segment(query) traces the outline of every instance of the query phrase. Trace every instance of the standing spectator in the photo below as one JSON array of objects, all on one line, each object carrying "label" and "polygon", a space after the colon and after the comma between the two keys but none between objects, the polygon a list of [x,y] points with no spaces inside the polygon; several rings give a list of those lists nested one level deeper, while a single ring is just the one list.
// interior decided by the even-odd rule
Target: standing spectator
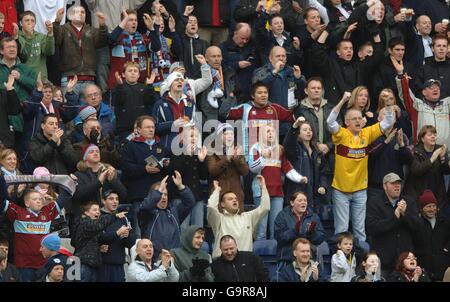
[{"label": "standing spectator", "polygon": [[73,202],[72,217],[77,215],[79,212],[79,207],[91,201],[95,202],[99,205],[101,205],[101,193],[111,189],[118,193],[120,200],[126,200],[127,190],[119,179],[116,169],[112,166],[101,162],[100,150],[98,146],[94,144],[88,144],[82,151],[82,161],[78,161],[77,168],[78,171],[74,173],[77,178],[78,185],[73,198]]},{"label": "standing spectator", "polygon": [[236,75],[234,70],[226,65],[222,65],[223,58],[221,49],[216,46],[211,46],[206,49],[205,58],[211,69],[212,83],[205,91],[199,101],[199,106],[206,121],[213,120],[219,120],[219,109],[225,100],[229,101],[234,98],[234,93],[236,85]]},{"label": "standing spectator", "polygon": [[405,251],[399,255],[396,266],[395,271],[390,275],[391,282],[429,282],[431,281],[428,276],[426,272],[418,265],[417,258],[413,253],[409,251]]},{"label": "standing spectator", "polygon": [[180,224],[187,216],[195,203],[195,199],[191,190],[183,184],[181,174],[176,170],[172,179],[179,192],[178,193],[182,203],[175,205],[172,201],[172,194],[168,195],[167,184],[167,180],[169,176],[164,177],[160,183],[158,182],[153,184],[149,193],[140,206],[138,215],[141,232],[141,238],[149,238],[154,244],[155,253],[153,256],[155,261],[160,253],[165,249],[172,249],[180,246]]},{"label": "standing spectator", "polygon": [[380,260],[376,253],[372,251],[373,252],[366,253],[363,258],[359,268],[358,269],[359,271],[355,277],[350,282],[386,282],[386,280],[381,274],[381,265]]},{"label": "standing spectator", "polygon": [[311,259],[311,245],[308,239],[302,238],[298,238],[293,242],[292,247],[292,252],[295,260],[289,264],[285,266],[277,273],[275,281],[278,282],[316,282],[321,281],[322,274],[319,268],[319,263]]},{"label": "standing spectator", "polygon": [[[198,19],[194,14],[190,14],[185,17],[187,22],[185,25],[185,29],[182,35],[183,57],[179,60],[184,62],[184,64],[186,71],[186,76],[189,78],[198,78],[201,76],[200,69],[200,65],[197,60],[194,59],[197,54],[205,55],[206,50],[210,44],[199,37]],[[222,39],[225,40],[226,36]]]},{"label": "standing spectator", "polygon": [[154,90],[153,84],[156,74],[152,73],[151,77],[146,79],[145,84],[138,82],[139,76],[139,65],[135,62],[126,62],[123,68],[125,83],[116,71],[116,80],[118,84],[113,92],[113,97],[115,105],[114,109],[116,114],[117,120],[116,132],[119,137],[119,141],[123,142],[128,135],[133,131],[133,124],[138,117],[150,113],[153,105],[157,96]]},{"label": "standing spectator", "polygon": [[175,263],[174,262],[175,268],[179,271],[180,275],[179,282],[214,282],[214,276],[212,273],[210,265],[211,260],[211,256],[201,249],[202,245],[204,241],[205,233],[204,229],[194,225],[187,228],[181,235],[181,246],[171,250]]},{"label": "standing spectator", "polygon": [[267,269],[264,266],[261,259],[251,251],[243,251],[239,249],[236,241],[232,235],[223,235],[218,243],[220,247],[221,255],[214,260],[211,265],[213,274],[214,274],[216,282],[267,282],[269,281]]},{"label": "standing spectator", "polygon": [[415,21],[415,25],[411,22],[406,22],[407,29],[405,32],[405,43],[406,47],[405,54],[405,60],[412,64],[416,69],[423,65],[425,58],[432,57],[433,55],[431,47],[432,39],[430,35],[433,28],[431,19],[426,15],[420,15]]},{"label": "standing spectator", "polygon": [[350,282],[353,277],[355,277],[356,260],[355,255],[353,252],[353,237],[351,233],[346,232],[339,235],[337,245],[338,251],[332,256],[331,269],[332,269],[330,282]]},{"label": "standing spectator", "polygon": [[136,245],[136,257],[131,263],[128,268],[127,282],[178,282],[179,278],[179,273],[175,267],[175,262],[169,251],[163,249],[161,252],[161,261],[157,263],[153,264],[153,259],[155,259],[153,244],[149,239],[140,239]]},{"label": "standing spectator", "polygon": [[18,39],[21,49],[19,56],[24,60],[25,64],[37,74],[41,73],[44,80],[48,78],[46,62],[47,56],[52,56],[55,52],[55,40],[53,32],[53,25],[50,20],[46,20],[45,23],[47,31],[47,36],[36,31],[35,32],[36,20],[36,16],[34,12],[30,11],[26,11],[21,14],[20,20],[23,30],[19,31]]},{"label": "standing spectator", "polygon": [[[43,204],[43,195],[35,190],[29,190],[24,196],[25,207],[21,207],[16,204],[6,200],[7,190],[5,180],[2,174],[0,177],[0,209],[2,209],[8,219],[14,226],[14,256],[15,264],[21,274],[22,281],[28,282],[33,280],[36,270],[41,267],[46,262],[40,251],[41,239],[50,232],[50,224],[61,212],[61,211],[71,198],[70,194],[63,189],[56,202],[52,202],[45,206]],[[25,227],[30,224],[34,226],[33,228]]]},{"label": "standing spectator", "polygon": [[[134,234],[131,230],[131,226],[127,224],[128,220],[124,218],[116,219],[113,224],[109,225],[100,235],[99,242],[103,243],[102,258],[102,264],[99,268],[97,278],[99,282],[125,282],[125,275],[124,266],[126,258],[126,248],[130,249],[135,244],[136,238]],[[118,193],[111,190],[102,191],[102,200],[103,206],[101,209],[101,216],[112,214],[117,214],[117,210],[120,202]]]},{"label": "standing spectator", "polygon": [[384,194],[380,196],[376,196],[368,200],[366,223],[367,233],[370,239],[369,242],[371,247],[380,257],[383,271],[390,272],[395,269],[395,262],[397,258],[402,252],[413,249],[413,236],[418,227],[418,211],[414,200],[405,199],[400,195],[401,191],[402,181],[400,177],[394,173],[390,173],[384,176],[383,181]]},{"label": "standing spectator", "polygon": [[233,69],[236,73],[236,88],[234,94],[239,102],[243,102],[250,99],[250,91],[252,74],[257,67],[259,67],[259,61],[257,56],[256,47],[251,40],[252,31],[248,23],[237,23],[233,35],[228,38],[228,40],[220,44],[223,57],[223,64]]},{"label": "standing spectator", "polygon": [[346,92],[339,103],[335,106],[327,120],[328,127],[333,136],[333,141],[336,147],[336,157],[334,171],[334,176],[332,186],[332,197],[334,204],[333,210],[334,218],[335,234],[348,231],[349,221],[352,220],[353,233],[358,240],[365,241],[366,237],[364,225],[366,209],[368,178],[368,157],[367,146],[377,139],[385,131],[393,126],[395,119],[391,108],[386,113],[383,120],[369,127],[363,128],[364,123],[361,111],[353,109],[348,110],[345,115],[345,124],[347,128],[342,127],[335,121],[338,115],[340,110],[344,104],[349,98],[350,94]]},{"label": "standing spectator", "polygon": [[413,160],[410,166],[410,170],[405,185],[405,193],[413,199],[416,200],[419,195],[426,189],[432,190],[438,201],[438,208],[442,210],[448,205],[445,187],[444,174],[450,174],[449,159],[446,145],[441,145],[437,144],[437,140],[438,134],[435,127],[426,124],[420,131],[418,137],[419,143],[413,148]]},{"label": "standing spectator", "polygon": [[93,28],[86,24],[86,13],[84,7],[77,5],[73,5],[67,12],[70,22],[61,26],[60,23],[64,13],[64,9],[59,9],[56,16],[55,22],[53,23],[56,46],[59,48],[61,55],[59,67],[62,73],[61,86],[65,92],[68,81],[76,75],[78,78],[78,83],[74,88],[74,92],[79,95],[88,84],[93,84],[95,80],[95,73],[97,61],[96,58],[96,49],[107,45],[107,28],[105,24],[105,16],[100,12],[96,13],[99,24],[99,29]]},{"label": "standing spectator", "polygon": [[[133,204],[131,216],[136,235],[140,237],[141,233],[137,219],[137,215],[141,204],[144,199],[148,194],[148,189],[155,183],[159,182],[167,172],[162,161],[166,158],[166,167],[168,163],[169,153],[161,144],[158,137],[155,136],[155,120],[146,114],[137,118],[135,123],[137,135],[124,145],[121,151],[121,165],[123,173],[122,179],[128,190],[128,202]],[[147,159],[153,156],[159,162],[163,164],[151,164]]]},{"label": "standing spectator", "polygon": [[365,122],[364,124],[370,126],[377,122],[374,116],[374,112],[370,111],[371,104],[370,106],[370,101],[369,92],[366,86],[358,86],[353,89],[351,95],[347,104],[347,110],[352,109],[360,111],[362,115]]},{"label": "standing spectator", "polygon": [[183,16],[188,16],[189,10],[197,17],[200,28],[199,29],[199,36],[206,41],[209,45],[213,45],[217,46],[228,38],[228,26],[231,21],[231,1],[223,0],[187,0],[185,10]]},{"label": "standing spectator", "polygon": [[309,201],[309,211],[313,212],[318,211],[319,207],[324,196],[327,192],[328,185],[325,173],[327,172],[327,163],[322,154],[317,147],[316,142],[316,138],[311,125],[308,121],[304,121],[304,117],[299,117],[289,130],[284,142],[284,149],[286,153],[286,157],[292,164],[295,170],[302,174],[307,179],[299,183],[292,182],[289,178],[285,179],[285,196],[289,197],[295,192],[300,190],[306,193]]},{"label": "standing spectator", "polygon": [[[275,220],[275,238],[277,241],[277,258],[279,263],[283,265],[288,265],[292,263],[292,245],[297,238],[305,238],[309,240],[313,246],[318,246],[325,240],[325,232],[323,228],[319,217],[314,212],[307,210],[308,204],[307,196],[302,191],[296,191],[290,198],[290,206],[285,207],[277,216]],[[280,264],[277,268],[281,268]]]},{"label": "standing spectator", "polygon": [[415,78],[416,86],[422,87],[425,82],[431,79],[435,79],[440,81],[442,85],[441,90],[441,96],[444,98],[450,96],[450,86],[449,82],[450,76],[450,59],[446,58],[449,52],[448,46],[449,42],[447,36],[438,34],[433,37],[432,43],[433,57],[429,57],[425,59],[425,64],[419,67],[417,73],[417,77]]},{"label": "standing spectator", "polygon": [[[207,214],[208,222],[212,229],[215,238],[221,238],[226,234],[233,236],[233,240],[239,249],[239,251],[253,251],[253,234],[256,230],[256,227],[264,215],[268,213],[270,209],[270,199],[263,176],[257,176],[262,191],[261,198],[261,204],[254,210],[247,212],[239,213],[239,202],[235,194],[231,192],[221,192],[220,182],[214,180],[214,191],[208,201],[208,210]],[[220,244],[215,244],[212,256],[215,258],[220,256],[220,250],[225,251]]]},{"label": "standing spectator", "polygon": [[5,84],[5,90],[0,90],[0,141],[2,145],[8,148],[13,147],[15,139],[14,133],[12,130],[8,121],[8,115],[15,115],[20,113],[21,108],[18,96],[15,89],[14,85],[15,79],[13,75],[9,75]]},{"label": "standing spectator", "polygon": [[415,253],[423,267],[426,271],[432,281],[441,281],[444,275],[445,269],[450,266],[450,257],[449,253],[450,243],[450,221],[442,213],[438,212],[437,203],[435,196],[431,190],[426,190],[419,196],[418,203],[420,210],[420,218],[419,231],[415,235]]},{"label": "standing spectator", "polygon": [[41,131],[36,134],[31,140],[28,146],[28,151],[33,163],[37,166],[44,166],[49,170],[51,174],[68,174],[74,171],[78,158],[68,137],[64,135],[64,131],[59,126],[58,116],[54,113],[46,113],[42,119],[41,126]]},{"label": "standing spectator", "polygon": [[[241,183],[240,177],[248,175],[249,169],[242,151],[242,147],[235,145],[234,127],[227,123],[219,124],[216,133],[218,145],[216,145],[214,154],[206,156],[208,171],[211,178],[218,181],[225,192],[231,191],[235,194],[239,203],[239,211],[240,213],[244,212],[244,192]],[[215,187],[211,183],[210,190],[211,195]]]},{"label": "standing spectator", "polygon": [[[138,22],[137,16],[137,12],[133,10],[123,10],[121,15],[122,21],[112,32],[109,37],[111,49],[111,67],[109,71],[108,88],[112,89],[121,82],[117,80],[117,73],[122,72],[126,75],[127,73],[125,65],[138,67],[138,79],[133,79],[134,84],[138,82],[145,83],[148,76],[148,68],[149,51],[158,52],[161,47],[159,33],[159,18],[156,16],[154,21],[148,14],[144,14],[144,19],[147,29],[147,34],[143,35],[136,31]],[[136,65],[129,65],[132,61]],[[128,75],[127,82],[131,80]]]},{"label": "standing spectator", "polygon": [[81,266],[81,282],[94,282],[98,281],[98,270],[102,263],[101,247],[100,245],[104,243],[105,238],[100,237],[103,231],[105,230],[118,219],[124,219],[126,212],[112,213],[101,215],[99,205],[94,201],[86,203],[82,208],[82,214],[74,219],[73,224],[73,228],[71,244],[75,248],[74,255],[80,258]]},{"label": "standing spectator", "polygon": [[[18,162],[18,158],[16,152],[12,149],[4,149],[0,151],[0,174],[7,176],[14,176],[22,174],[18,167],[19,166]],[[18,184],[8,186],[8,199],[18,201],[22,199],[24,193],[26,188],[26,184]]]}]

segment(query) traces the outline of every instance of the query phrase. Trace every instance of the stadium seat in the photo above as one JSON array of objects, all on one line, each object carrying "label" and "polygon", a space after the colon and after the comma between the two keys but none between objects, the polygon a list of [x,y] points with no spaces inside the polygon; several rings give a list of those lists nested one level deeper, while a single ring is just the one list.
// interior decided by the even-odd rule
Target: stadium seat
[{"label": "stadium seat", "polygon": [[277,240],[258,240],[254,241],[253,248],[253,252],[261,258],[265,267],[269,270],[269,279],[276,275],[277,265]]}]

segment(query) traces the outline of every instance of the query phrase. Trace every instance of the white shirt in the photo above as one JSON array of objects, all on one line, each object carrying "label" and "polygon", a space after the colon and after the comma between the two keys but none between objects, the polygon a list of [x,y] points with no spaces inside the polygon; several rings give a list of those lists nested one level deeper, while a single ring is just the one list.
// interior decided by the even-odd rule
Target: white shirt
[{"label": "white shirt", "polygon": [[[25,11],[29,10],[35,13],[36,17],[36,22],[35,31],[36,31],[45,35],[47,34],[47,30],[45,25],[45,21],[48,20],[54,22],[56,15],[57,10],[61,8],[66,8],[67,3],[73,0],[23,0],[24,6]],[[66,16],[66,12],[65,10],[61,23],[62,26],[65,22]]]}]

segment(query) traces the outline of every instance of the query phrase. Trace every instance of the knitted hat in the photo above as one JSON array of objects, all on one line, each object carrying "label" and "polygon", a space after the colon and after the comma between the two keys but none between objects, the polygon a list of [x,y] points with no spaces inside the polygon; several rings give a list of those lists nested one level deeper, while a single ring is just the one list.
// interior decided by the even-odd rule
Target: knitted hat
[{"label": "knitted hat", "polygon": [[56,233],[51,233],[41,239],[41,245],[51,251],[59,251],[61,243],[61,240],[58,234]]},{"label": "knitted hat", "polygon": [[427,205],[432,203],[437,204],[437,202],[436,198],[434,194],[431,190],[427,189],[428,190],[424,190],[422,194],[419,197],[419,204],[421,209],[425,207]]},{"label": "knitted hat", "polygon": [[96,115],[97,112],[95,108],[91,106],[84,106],[80,108],[79,116],[83,122],[93,115]]},{"label": "knitted hat", "polygon": [[184,65],[184,63],[179,61],[175,62],[173,62],[170,67],[169,70],[170,75],[172,72],[173,74],[174,69],[177,68],[185,68]]},{"label": "knitted hat", "polygon": [[220,134],[226,131],[234,131],[234,128],[228,123],[220,123],[217,128],[217,134]]},{"label": "knitted hat", "polygon": [[58,258],[54,257],[50,259],[49,259],[45,265],[46,275],[49,275],[53,269],[53,268],[57,266],[61,266],[64,268],[65,266],[62,260]]},{"label": "knitted hat", "polygon": [[87,155],[88,155],[90,151],[95,149],[99,150],[99,147],[97,145],[93,144],[89,144],[85,146],[82,150],[82,155],[83,160],[86,160],[87,159]]},{"label": "knitted hat", "polygon": [[174,72],[170,74],[167,78],[167,79],[168,84],[169,90],[172,84],[175,80],[180,78],[184,80],[184,75],[179,72]]},{"label": "knitted hat", "polygon": [[34,169],[33,174],[35,176],[43,176],[50,175],[50,174],[49,170],[45,167],[38,167]]}]

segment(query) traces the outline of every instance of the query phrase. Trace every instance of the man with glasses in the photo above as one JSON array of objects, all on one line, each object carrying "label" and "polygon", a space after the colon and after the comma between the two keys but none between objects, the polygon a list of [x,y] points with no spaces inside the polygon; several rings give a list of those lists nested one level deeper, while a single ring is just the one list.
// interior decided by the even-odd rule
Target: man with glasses
[{"label": "man with glasses", "polygon": [[351,93],[345,92],[339,103],[334,107],[327,120],[327,124],[329,129],[332,134],[332,139],[335,146],[335,159],[334,176],[332,184],[332,193],[335,234],[348,231],[349,224],[349,220],[352,220],[353,233],[355,237],[361,241],[366,241],[365,227],[366,205],[368,181],[368,152],[367,147],[388,129],[393,126],[395,119],[392,108],[387,109],[383,120],[371,126],[364,128],[365,123],[360,110],[350,109],[345,113],[345,124],[347,128],[341,127],[336,121],[341,108],[349,100]]},{"label": "man with glasses", "polygon": [[[99,122],[102,128],[102,132],[111,137],[114,137],[115,123],[116,118],[114,112],[109,105],[102,101],[102,94],[100,89],[97,85],[93,84],[88,84],[84,90],[84,96],[85,96],[83,100],[80,99],[80,106],[92,106],[96,111],[95,117]],[[78,124],[79,125],[83,123],[82,115],[80,110],[80,114],[74,119],[75,126],[79,128]],[[77,143],[81,140],[72,140],[73,143]]]}]

